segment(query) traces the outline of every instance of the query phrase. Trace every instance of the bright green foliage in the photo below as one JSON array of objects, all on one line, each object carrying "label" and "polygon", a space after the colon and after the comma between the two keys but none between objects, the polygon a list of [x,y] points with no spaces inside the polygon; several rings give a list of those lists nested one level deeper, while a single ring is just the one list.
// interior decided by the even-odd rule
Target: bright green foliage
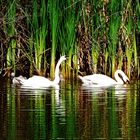
[{"label": "bright green foliage", "polygon": [[72,68],[71,69],[72,61],[75,64],[72,70],[77,69],[77,60],[76,56],[77,52],[75,51],[77,51],[75,45],[76,47],[76,28],[78,23],[80,11],[76,6],[76,0],[74,3],[70,0],[68,0],[62,4],[64,4],[62,11],[61,12],[62,16],[63,14],[61,21],[61,25],[59,29],[59,33],[60,45],[61,50],[60,53],[69,55],[68,56],[68,58],[66,68],[66,73],[67,77],[69,77],[71,76],[71,72]]},{"label": "bright green foliage", "polygon": [[[1,1],[1,5],[6,5],[7,9],[2,8],[4,13],[2,20],[3,20],[2,25],[3,24],[0,28],[5,34],[6,37],[4,39],[8,42],[6,47],[7,55],[7,66],[16,69],[16,64],[18,55],[17,54],[18,50],[21,49],[25,57],[29,59],[30,65],[30,74],[32,74],[35,69],[37,73],[41,75],[46,75],[46,71],[49,66],[50,70],[50,77],[53,78],[54,74],[55,66],[58,58],[62,55],[67,55],[68,57],[66,64],[62,64],[62,69],[66,76],[69,77],[73,76],[78,73],[79,65],[80,67],[79,60],[79,50],[89,49],[89,54],[92,59],[94,72],[98,71],[99,68],[103,72],[109,74],[114,74],[116,69],[123,69],[127,72],[130,78],[130,69],[139,69],[138,57],[137,41],[139,41],[139,37],[136,35],[140,34],[140,2],[137,0],[133,3],[132,0],[127,1],[121,0],[118,1],[114,0],[110,1],[86,0],[81,1],[77,0],[63,0],[60,2],[57,0],[52,1],[52,0],[45,1],[45,0],[40,1],[36,0],[28,2],[22,2],[17,0],[13,1],[8,0],[6,4],[5,3]],[[26,33],[21,33],[24,34],[24,38],[18,33],[26,31]],[[22,22],[18,23],[19,17],[23,18]],[[21,25],[21,28],[17,30],[17,25]],[[126,61],[126,66],[124,66],[124,58]],[[22,48],[16,46],[22,46]],[[21,30],[24,28],[26,30]]]},{"label": "bright green foliage", "polygon": [[9,67],[13,67],[15,71],[15,63],[16,65],[15,60],[15,55],[16,45],[16,41],[17,40],[13,39],[13,37],[16,33],[15,23],[16,21],[15,22],[16,18],[15,20],[16,10],[16,5],[15,1],[11,2],[13,1],[10,2],[9,0],[9,4],[7,9],[6,18],[7,19],[5,28],[4,30],[7,36],[7,37],[11,38],[8,43],[9,43],[7,53],[7,66]]},{"label": "bright green foliage", "polygon": [[48,8],[49,16],[50,24],[51,30],[50,28],[51,33],[51,37],[52,45],[50,46],[51,48],[51,57],[50,72],[50,76],[53,77],[54,75],[55,63],[55,59],[56,51],[58,40],[58,33],[59,19],[60,13],[59,9],[60,11],[59,6],[59,1],[55,1],[49,0],[48,3]]},{"label": "bright green foliage", "polygon": [[[46,48],[46,41],[47,31],[48,33],[47,28],[47,24],[46,19],[47,15],[46,15],[47,13],[45,0],[42,0],[41,2],[40,9],[38,12],[38,7],[37,0],[33,1],[33,13],[32,26],[33,36],[33,40],[36,42],[32,45],[34,45],[35,53],[35,65],[36,69],[40,72],[39,73],[43,74],[45,69],[45,66],[46,58],[44,57]],[[39,15],[38,13],[39,11]]]}]

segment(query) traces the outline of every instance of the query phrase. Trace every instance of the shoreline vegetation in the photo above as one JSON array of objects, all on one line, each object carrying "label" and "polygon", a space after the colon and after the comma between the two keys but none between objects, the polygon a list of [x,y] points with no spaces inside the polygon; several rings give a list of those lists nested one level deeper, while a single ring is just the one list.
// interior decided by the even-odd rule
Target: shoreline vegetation
[{"label": "shoreline vegetation", "polygon": [[122,69],[127,74],[130,79],[135,78],[139,78],[140,74],[140,4],[139,0],[132,1],[132,0],[125,1],[119,0],[102,0],[104,1],[96,0],[62,0],[61,3],[57,0],[54,1],[50,0],[33,0],[29,1],[7,0],[8,1],[1,0],[0,4],[0,71],[2,76],[9,76],[12,71],[18,75],[20,74],[29,77],[35,74],[53,78],[54,74],[55,66],[61,55],[66,55],[68,59],[61,67],[62,75],[68,78],[75,77],[79,74],[84,75],[95,73],[103,73],[107,75],[113,76],[115,71],[118,69]]}]

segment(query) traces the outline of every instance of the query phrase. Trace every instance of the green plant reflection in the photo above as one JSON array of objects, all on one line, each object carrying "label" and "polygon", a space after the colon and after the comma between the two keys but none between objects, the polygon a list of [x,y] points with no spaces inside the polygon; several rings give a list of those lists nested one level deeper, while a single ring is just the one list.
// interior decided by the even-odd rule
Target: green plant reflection
[{"label": "green plant reflection", "polygon": [[73,81],[63,81],[61,84],[59,89],[52,88],[39,90],[23,89],[19,87],[15,87],[11,86],[3,87],[1,89],[0,100],[1,98],[0,107],[0,115],[1,121],[0,126],[1,134],[0,134],[3,139],[26,139],[30,140],[37,139],[35,140],[42,139],[136,139],[140,137],[140,126],[139,122],[140,114],[140,104],[139,102],[140,98],[139,94],[138,85],[132,85],[128,87],[118,87],[120,88],[110,87],[105,89],[101,88],[86,88],[81,86],[78,82]]}]

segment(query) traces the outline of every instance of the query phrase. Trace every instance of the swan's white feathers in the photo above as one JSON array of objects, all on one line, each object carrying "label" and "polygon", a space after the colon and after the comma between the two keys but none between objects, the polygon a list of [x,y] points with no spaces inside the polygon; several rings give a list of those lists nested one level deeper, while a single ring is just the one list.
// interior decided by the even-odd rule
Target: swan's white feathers
[{"label": "swan's white feathers", "polygon": [[83,79],[88,81],[92,83],[93,84],[108,84],[108,85],[112,84],[116,84],[116,81],[109,77],[109,76],[101,74],[92,74],[94,75],[89,75],[82,77],[82,81]]},{"label": "swan's white feathers", "polygon": [[52,85],[53,85],[53,81],[50,80],[44,77],[35,75],[31,77],[27,80],[23,80],[25,79],[21,80],[22,85],[31,87],[35,86],[33,87],[48,87]]},{"label": "swan's white feathers", "polygon": [[65,60],[66,60],[66,57],[65,56],[61,56],[58,62],[57,63],[55,71],[55,79],[52,81],[42,76],[33,75],[35,76],[33,76],[28,79],[20,78],[20,77],[16,79],[19,83],[20,84],[25,87],[38,88],[54,86],[58,85],[59,81],[60,81],[59,72],[59,68],[61,63]]},{"label": "swan's white feathers", "polygon": [[[100,74],[96,74],[84,76],[82,77],[83,76],[79,76],[79,77],[82,81],[84,84],[85,85],[92,85],[90,84],[95,85],[108,86],[112,85],[123,84],[125,84],[123,83],[129,81],[128,77],[125,75],[123,71],[119,70],[118,69],[115,73],[115,77],[116,81],[110,77],[106,75]],[[122,74],[120,75],[123,77],[123,81],[118,75],[118,74]]]},{"label": "swan's white feathers", "polygon": [[12,82],[14,84],[23,84],[21,83],[22,81],[23,80],[27,80],[27,78],[22,76],[21,74],[19,77],[13,77]]}]

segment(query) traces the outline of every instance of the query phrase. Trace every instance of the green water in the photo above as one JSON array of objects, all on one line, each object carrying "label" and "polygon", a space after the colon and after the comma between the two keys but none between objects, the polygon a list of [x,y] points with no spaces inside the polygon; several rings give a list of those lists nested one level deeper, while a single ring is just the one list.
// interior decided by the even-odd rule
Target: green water
[{"label": "green water", "polygon": [[0,139],[5,140],[7,139],[12,140],[30,140],[63,139],[81,139],[85,140],[92,139],[133,139],[140,139],[140,93],[139,88],[140,84],[138,81],[134,84],[129,85],[125,87],[117,87],[103,88],[83,87],[80,83],[73,81],[61,82],[59,89],[52,88],[39,90],[23,89],[20,87],[13,86],[13,85],[6,81],[1,81],[0,94]]}]

